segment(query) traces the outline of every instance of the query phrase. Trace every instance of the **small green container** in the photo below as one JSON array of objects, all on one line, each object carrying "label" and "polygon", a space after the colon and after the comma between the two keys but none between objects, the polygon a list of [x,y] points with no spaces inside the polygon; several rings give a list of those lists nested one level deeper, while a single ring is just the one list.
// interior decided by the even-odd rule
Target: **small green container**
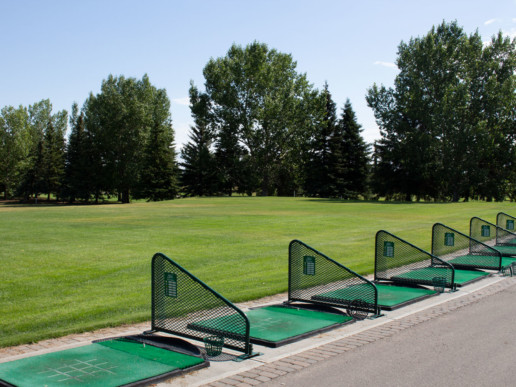
[{"label": "small green container", "polygon": [[209,336],[202,339],[204,340],[206,352],[208,356],[212,357],[217,356],[221,354],[224,342],[224,338],[219,336]]}]

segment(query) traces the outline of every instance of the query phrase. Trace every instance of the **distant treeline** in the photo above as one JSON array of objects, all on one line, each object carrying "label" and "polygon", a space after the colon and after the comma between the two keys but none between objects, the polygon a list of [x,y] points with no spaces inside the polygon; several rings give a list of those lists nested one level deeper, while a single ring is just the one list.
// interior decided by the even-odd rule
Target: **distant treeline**
[{"label": "distant treeline", "polygon": [[[192,83],[189,90],[191,111],[195,124],[190,130],[190,138],[181,151],[181,158],[176,155],[169,100],[165,90],[154,87],[146,75],[141,79],[110,76],[102,82],[100,93],[88,96],[81,109],[75,102],[70,112],[53,113],[50,101],[44,100],[27,107],[4,107],[0,113],[0,190],[6,198],[33,199],[43,195],[67,202],[97,202],[111,196],[127,203],[132,198],[163,200],[180,196],[245,194],[272,195],[297,195],[348,199],[384,197],[399,200],[425,199],[445,201],[474,198],[490,200],[516,199],[516,42],[499,34],[485,45],[477,33],[467,36],[457,23],[443,23],[423,37],[399,45],[397,64],[399,71],[392,88],[374,85],[368,91],[366,98],[375,115],[382,137],[372,146],[364,142],[351,103],[347,100],[339,114],[327,84],[319,91],[309,83],[305,74],[298,74],[293,57],[256,42],[244,47],[233,45],[224,57],[209,60],[203,71],[204,91]],[[71,134],[65,138],[68,126]]]}]

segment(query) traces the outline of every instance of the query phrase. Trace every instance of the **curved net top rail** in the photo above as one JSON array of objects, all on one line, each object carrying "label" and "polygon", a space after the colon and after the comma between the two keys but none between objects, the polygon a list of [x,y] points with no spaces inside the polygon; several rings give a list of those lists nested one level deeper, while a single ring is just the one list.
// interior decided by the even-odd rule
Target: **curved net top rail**
[{"label": "curved net top rail", "polygon": [[500,271],[502,268],[502,255],[498,250],[461,232],[440,223],[435,223],[432,228],[432,254],[450,263],[455,267],[487,269]]},{"label": "curved net top rail", "polygon": [[247,316],[238,308],[203,282],[162,253],[156,253],[152,259],[152,330],[164,332],[202,341],[209,336],[217,336],[223,339],[223,346],[241,351],[247,355],[251,355],[252,349],[249,336],[250,326]]},{"label": "curved net top rail", "polygon": [[[511,233],[516,233],[516,217],[514,217],[510,215],[503,212],[501,212],[497,214],[497,220],[496,224],[497,226],[506,230]],[[514,238],[507,238],[506,245],[515,246],[516,246],[516,237]]]},{"label": "curved net top rail", "polygon": [[434,286],[437,284],[444,284],[448,288],[455,288],[454,278],[455,274],[454,268],[451,264],[428,252],[384,230],[379,230],[376,235],[375,258],[375,281],[388,281],[401,284],[410,285],[427,285]]},{"label": "curved net top rail", "polygon": [[353,310],[358,310],[370,313],[379,314],[378,303],[378,294],[375,284],[311,247],[298,240],[293,240],[289,246],[289,302],[296,301],[347,308]]},{"label": "curved net top rail", "polygon": [[470,221],[470,236],[475,239],[488,244],[493,244],[497,246],[516,246],[516,234],[504,228],[477,217],[473,217]]}]

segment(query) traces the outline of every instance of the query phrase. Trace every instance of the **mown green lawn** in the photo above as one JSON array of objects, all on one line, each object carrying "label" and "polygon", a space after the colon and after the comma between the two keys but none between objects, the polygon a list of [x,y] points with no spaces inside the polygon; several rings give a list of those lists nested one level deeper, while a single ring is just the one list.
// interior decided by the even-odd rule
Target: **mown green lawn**
[{"label": "mown green lawn", "polygon": [[91,329],[150,319],[150,263],[152,255],[157,252],[164,253],[232,301],[236,302],[287,291],[287,266],[288,244],[293,239],[299,239],[361,274],[372,273],[374,261],[374,237],[378,230],[385,229],[425,249],[430,250],[432,224],[440,222],[467,233],[471,216],[478,216],[494,223],[497,212],[516,213],[516,204],[475,202],[450,204],[418,203],[351,202],[297,198],[234,197],[230,198],[195,198],[156,203],[137,203],[126,205],[74,206],[34,206],[0,205],[0,346],[14,345]]}]

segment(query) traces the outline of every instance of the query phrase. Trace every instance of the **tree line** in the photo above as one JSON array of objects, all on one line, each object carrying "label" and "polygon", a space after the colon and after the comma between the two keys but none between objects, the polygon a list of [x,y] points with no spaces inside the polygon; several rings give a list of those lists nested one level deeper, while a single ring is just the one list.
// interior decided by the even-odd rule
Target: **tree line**
[{"label": "tree line", "polygon": [[[254,42],[244,47],[233,45],[224,57],[210,59],[203,70],[205,82],[202,90],[192,82],[189,91],[191,113],[194,120],[187,144],[176,155],[169,99],[165,90],[153,86],[146,75],[140,79],[110,76],[102,83],[99,94],[90,94],[81,108],[74,102],[70,114],[64,110],[53,114],[50,100],[44,100],[27,107],[4,107],[0,112],[0,190],[6,198],[16,197],[28,200],[44,195],[63,201],[99,202],[107,197],[115,197],[123,203],[133,198],[162,200],[185,196],[248,194],[269,195],[297,195],[347,199],[368,198],[444,200],[470,199],[503,200],[507,195],[516,200],[516,41],[499,34],[485,45],[477,32],[468,36],[456,22],[443,23],[424,36],[399,44],[397,63],[399,71],[391,88],[374,85],[367,90],[366,99],[376,118],[382,136],[373,144],[366,144],[349,99],[339,111],[326,83],[321,91],[308,82],[307,75],[298,73],[292,56],[269,48],[266,44]],[[71,132],[66,140],[67,126]]]},{"label": "tree line", "polygon": [[500,32],[485,45],[477,32],[467,35],[456,22],[448,23],[443,22],[423,37],[413,38],[407,43],[402,42],[398,49],[397,65],[399,69],[392,88],[374,85],[368,91],[367,102],[373,110],[381,132],[381,139],[375,143],[372,188],[378,195],[408,200],[412,198],[455,201],[472,198],[490,200],[503,200],[507,196],[514,200],[516,196],[516,39],[511,40]]},{"label": "tree line", "polygon": [[232,46],[225,57],[210,60],[203,70],[205,81],[203,92],[192,83],[190,89],[190,104],[195,123],[190,132],[190,140],[182,150],[183,180],[186,194],[191,195],[231,194],[235,191],[243,194],[256,192],[261,195],[296,195],[351,198],[367,194],[368,160],[368,148],[361,135],[361,130],[350,102],[346,102],[341,117],[337,119],[337,109],[326,84],[322,92],[314,88],[307,80],[306,75],[295,72],[296,63],[291,56],[269,48],[264,44],[254,42],[244,48],[236,45]]},{"label": "tree line", "polygon": [[[161,200],[174,198],[177,194],[179,173],[174,142],[174,132],[171,124],[170,103],[165,90],[154,87],[146,75],[141,79],[110,76],[102,82],[100,94],[90,94],[81,109],[74,103],[69,116],[66,110],[53,114],[50,100],[44,100],[27,107],[4,107],[0,114],[1,139],[0,144],[0,185],[4,193],[4,198],[17,197],[36,200],[41,194],[52,195],[59,201],[93,201],[97,203],[107,197],[116,197],[123,203],[129,202],[131,197]],[[68,120],[71,130],[68,141],[64,141]]]}]

